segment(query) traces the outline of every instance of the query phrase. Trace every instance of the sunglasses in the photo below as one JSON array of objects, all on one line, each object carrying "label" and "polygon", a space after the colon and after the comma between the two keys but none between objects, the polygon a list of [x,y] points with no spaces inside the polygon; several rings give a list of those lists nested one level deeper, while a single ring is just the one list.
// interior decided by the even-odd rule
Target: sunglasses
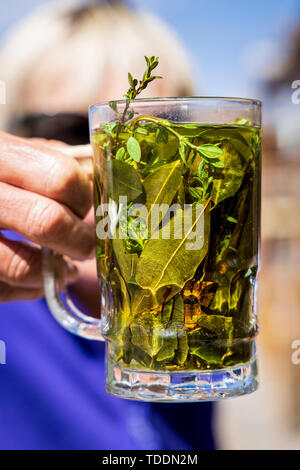
[{"label": "sunglasses", "polygon": [[60,113],[56,114],[38,114],[28,115],[12,121],[10,128],[11,132],[22,137],[35,137],[61,141],[71,145],[83,145],[89,143],[89,132],[88,117],[83,115],[72,113]]}]

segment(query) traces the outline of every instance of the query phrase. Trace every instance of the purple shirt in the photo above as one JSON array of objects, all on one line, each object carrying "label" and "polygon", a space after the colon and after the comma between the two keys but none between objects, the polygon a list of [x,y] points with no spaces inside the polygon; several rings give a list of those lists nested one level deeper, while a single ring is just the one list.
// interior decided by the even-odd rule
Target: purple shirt
[{"label": "purple shirt", "polygon": [[[0,449],[96,449],[141,450],[209,449],[214,448],[211,423],[212,403],[169,404],[155,403],[145,403],[112,397],[105,392],[104,344],[79,338],[65,331],[51,315],[44,299],[34,301],[0,303],[0,339],[6,343],[6,365],[0,365]],[[10,238],[20,239],[18,235]]]}]

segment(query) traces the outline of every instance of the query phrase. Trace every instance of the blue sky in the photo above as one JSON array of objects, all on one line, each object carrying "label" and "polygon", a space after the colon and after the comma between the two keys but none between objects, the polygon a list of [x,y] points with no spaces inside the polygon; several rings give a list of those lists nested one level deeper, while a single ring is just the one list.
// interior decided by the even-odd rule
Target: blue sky
[{"label": "blue sky", "polygon": [[[270,57],[263,57],[263,51],[268,55],[268,51],[279,52],[280,46],[288,31],[296,22],[300,23],[300,0],[253,0],[249,1],[235,0],[167,0],[134,0],[135,5],[147,8],[160,16],[173,26],[191,53],[197,67],[198,75],[196,82],[197,92],[210,95],[237,96],[248,96],[254,93],[259,94],[254,78],[256,67],[260,66],[261,62],[270,60]],[[251,61],[251,65],[247,65],[247,56]]]},{"label": "blue sky", "polygon": [[[130,0],[139,8],[143,8],[158,15],[173,27],[191,54],[194,66],[196,91],[198,94],[232,96],[261,97],[261,93],[255,81],[255,75],[261,64],[270,60],[270,50],[276,56],[277,47],[279,55],[280,45],[291,27],[295,24],[297,17],[300,24],[300,0],[252,0],[247,2],[240,0]],[[0,10],[0,38],[10,25],[33,8],[48,0],[14,0],[9,3],[2,0]],[[250,59],[250,66],[247,62],[246,57]]]}]

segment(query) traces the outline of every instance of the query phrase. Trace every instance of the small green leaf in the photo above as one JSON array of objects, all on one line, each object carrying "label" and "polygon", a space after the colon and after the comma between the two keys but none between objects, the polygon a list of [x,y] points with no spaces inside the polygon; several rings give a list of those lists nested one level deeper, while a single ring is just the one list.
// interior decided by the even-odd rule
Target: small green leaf
[{"label": "small green leaf", "polygon": [[106,134],[113,135],[115,132],[119,124],[118,121],[114,121],[114,122],[107,124],[103,124],[102,127],[104,131]]},{"label": "small green leaf", "polygon": [[117,152],[116,155],[116,159],[119,160],[123,160],[123,159],[125,155],[125,151],[124,147],[120,147]]},{"label": "small green leaf", "polygon": [[210,164],[215,167],[220,168],[224,168],[224,163],[222,161],[218,160],[216,161],[210,161]]},{"label": "small green leaf", "polygon": [[131,73],[128,73],[128,79],[130,86],[132,86],[133,88],[134,84],[133,78]]},{"label": "small green leaf", "polygon": [[201,154],[210,159],[210,158],[215,159],[223,156],[223,150],[216,145],[206,144],[204,144],[199,146],[198,145],[197,149]]},{"label": "small green leaf", "polygon": [[197,174],[200,180],[202,180],[203,176],[207,174],[207,170],[204,167],[205,161],[203,160],[202,159],[199,165],[197,170]]},{"label": "small green leaf", "polygon": [[155,69],[156,68],[158,64],[158,60],[155,60],[151,65],[151,71]]},{"label": "small green leaf", "polygon": [[134,161],[139,162],[141,158],[141,150],[139,142],[133,137],[131,136],[128,140],[126,146],[127,146],[127,150],[130,156]]},{"label": "small green leaf", "polygon": [[149,83],[156,79],[161,79],[164,77],[160,76],[152,76],[148,78],[147,79],[147,83]]},{"label": "small green leaf", "polygon": [[237,220],[234,218],[230,216],[228,217],[227,218],[228,221],[233,223],[237,223]]},{"label": "small green leaf", "polygon": [[148,130],[141,126],[137,127],[136,126],[135,133],[136,133],[144,135],[148,135]]},{"label": "small green leaf", "polygon": [[189,190],[190,193],[193,197],[197,199],[201,198],[202,192],[203,192],[202,188],[198,188],[190,187]]}]

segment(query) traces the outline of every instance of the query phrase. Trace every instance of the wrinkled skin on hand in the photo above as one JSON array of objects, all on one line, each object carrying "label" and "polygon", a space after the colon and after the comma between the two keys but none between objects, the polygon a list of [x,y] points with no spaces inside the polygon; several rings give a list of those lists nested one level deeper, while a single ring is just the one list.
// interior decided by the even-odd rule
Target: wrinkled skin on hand
[{"label": "wrinkled skin on hand", "polygon": [[[69,146],[60,142],[37,139],[24,139],[0,131],[0,228],[17,232],[28,240],[23,242],[11,241],[0,233],[0,301],[8,301],[20,299],[34,299],[43,295],[42,282],[42,270],[41,245],[54,249],[60,259],[62,283],[74,282],[78,277],[78,269],[70,259],[82,260],[92,256],[94,245],[94,229],[91,225],[91,216],[87,217],[92,203],[91,174],[89,163],[91,152],[89,146]],[[67,255],[64,260],[58,255]]]}]

